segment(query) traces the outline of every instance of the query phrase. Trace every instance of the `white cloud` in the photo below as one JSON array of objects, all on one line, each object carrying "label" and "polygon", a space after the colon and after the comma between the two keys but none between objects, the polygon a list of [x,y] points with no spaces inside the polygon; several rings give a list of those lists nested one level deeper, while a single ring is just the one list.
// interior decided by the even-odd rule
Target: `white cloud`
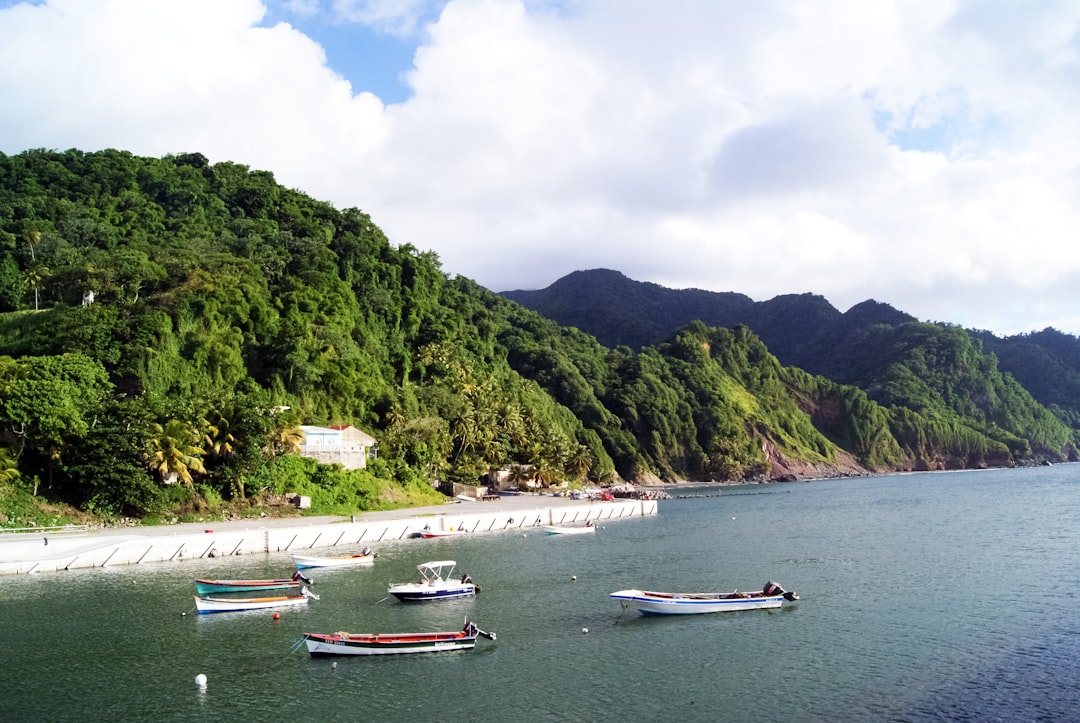
[{"label": "white cloud", "polygon": [[958,0],[833,0],[812,4],[770,0],[527,0],[281,0],[294,14],[368,26],[419,40],[406,101],[387,105],[371,94],[356,94],[316,41],[286,24],[265,25],[265,7],[255,0],[52,0],[0,10],[0,149],[118,147],[149,156],[191,150],[273,171],[279,181],[342,206],[361,206],[397,242],[437,251],[448,273],[468,276],[493,289],[543,287],[572,270],[604,266],[665,285],[739,291],[760,299],[783,293],[820,292],[841,308],[873,297],[920,317],[1012,332],[1049,324],[1080,333],[1069,290],[1080,278],[1080,254],[1072,253],[1072,230],[1080,225],[1080,142],[1076,139],[1080,6],[1067,0],[1029,5]]},{"label": "white cloud", "polygon": [[408,36],[416,34],[429,17],[444,4],[444,0],[333,0],[334,15],[339,19],[371,26],[379,30],[393,35]]}]

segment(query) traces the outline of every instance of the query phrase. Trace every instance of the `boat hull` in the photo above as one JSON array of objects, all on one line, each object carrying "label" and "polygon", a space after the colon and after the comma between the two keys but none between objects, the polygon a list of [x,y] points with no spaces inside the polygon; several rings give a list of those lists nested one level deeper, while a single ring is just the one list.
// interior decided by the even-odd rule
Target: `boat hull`
[{"label": "boat hull", "polygon": [[476,634],[470,635],[461,632],[440,633],[359,635],[342,633],[332,634],[305,634],[305,640],[308,651],[313,656],[339,656],[343,655],[360,656],[425,653],[472,649],[476,642]]},{"label": "boat hull", "polygon": [[375,553],[346,556],[335,556],[327,557],[309,556],[293,554],[292,558],[297,568],[302,569],[328,567],[344,567],[351,566],[372,565],[377,555]]},{"label": "boat hull", "polygon": [[543,531],[549,535],[579,535],[595,533],[596,526],[553,526],[543,526]]},{"label": "boat hull", "polygon": [[388,593],[401,601],[408,602],[417,602],[467,597],[475,595],[475,585],[470,583],[455,583],[444,585],[429,585],[422,583],[408,583],[388,586]]},{"label": "boat hull", "polygon": [[300,586],[300,582],[289,579],[273,580],[211,580],[195,579],[197,594],[201,596],[233,592],[276,590],[285,591],[294,590],[298,593]]},{"label": "boat hull", "polygon": [[785,598],[784,594],[766,595],[759,593],[659,593],[637,590],[626,590],[612,593],[610,597],[619,601],[622,606],[635,609],[644,615],[680,615],[780,608]]},{"label": "boat hull", "polygon": [[423,530],[419,533],[422,538],[427,539],[458,536],[467,534],[467,531],[463,530],[444,531],[438,530]]}]

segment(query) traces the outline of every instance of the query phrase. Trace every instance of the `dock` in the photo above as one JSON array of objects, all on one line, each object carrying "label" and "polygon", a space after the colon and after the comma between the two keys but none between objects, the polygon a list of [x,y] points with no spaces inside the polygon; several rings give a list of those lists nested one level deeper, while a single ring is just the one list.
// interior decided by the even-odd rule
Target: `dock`
[{"label": "dock", "polygon": [[543,526],[617,520],[657,515],[657,500],[572,501],[532,496],[491,501],[450,504],[439,507],[358,514],[347,518],[308,518],[260,519],[72,532],[42,531],[0,535],[0,575],[34,574],[83,568],[175,562],[218,557],[351,548],[410,538],[424,529],[461,530],[481,534],[526,530]]}]

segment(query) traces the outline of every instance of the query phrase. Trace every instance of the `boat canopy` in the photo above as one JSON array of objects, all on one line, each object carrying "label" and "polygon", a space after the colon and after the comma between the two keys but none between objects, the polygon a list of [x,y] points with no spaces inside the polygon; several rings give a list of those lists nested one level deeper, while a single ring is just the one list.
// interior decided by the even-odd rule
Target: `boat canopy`
[{"label": "boat canopy", "polygon": [[456,566],[456,561],[448,560],[443,561],[436,561],[423,563],[417,566],[417,570],[424,571],[425,569],[436,570],[447,567],[452,567]]}]

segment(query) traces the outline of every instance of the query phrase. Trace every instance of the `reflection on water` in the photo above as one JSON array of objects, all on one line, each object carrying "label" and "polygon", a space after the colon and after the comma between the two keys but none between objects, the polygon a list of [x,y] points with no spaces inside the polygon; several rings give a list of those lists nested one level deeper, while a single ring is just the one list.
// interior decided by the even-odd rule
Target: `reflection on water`
[{"label": "reflection on water", "polygon": [[[6,720],[393,720],[486,718],[496,720],[723,719],[794,716],[809,720],[1068,719],[1073,715],[1080,662],[1076,619],[1080,466],[1062,465],[1041,469],[899,476],[723,489],[722,493],[661,502],[658,517],[606,522],[595,536],[551,537],[535,531],[389,543],[371,568],[310,571],[321,599],[299,609],[200,616],[193,613],[194,577],[279,577],[292,573],[288,555],[214,559],[0,579],[0,640],[6,658],[0,689]],[[467,652],[381,658],[311,659],[298,643],[304,632],[393,632],[458,629],[467,616],[499,637]],[[629,587],[672,590],[758,589],[769,579],[799,593],[801,599],[778,610],[653,619],[623,610],[608,594]],[[414,578],[419,562],[451,558],[483,588],[475,598],[406,605],[386,596],[386,584]],[[193,684],[197,674],[207,675],[205,690]]]}]

